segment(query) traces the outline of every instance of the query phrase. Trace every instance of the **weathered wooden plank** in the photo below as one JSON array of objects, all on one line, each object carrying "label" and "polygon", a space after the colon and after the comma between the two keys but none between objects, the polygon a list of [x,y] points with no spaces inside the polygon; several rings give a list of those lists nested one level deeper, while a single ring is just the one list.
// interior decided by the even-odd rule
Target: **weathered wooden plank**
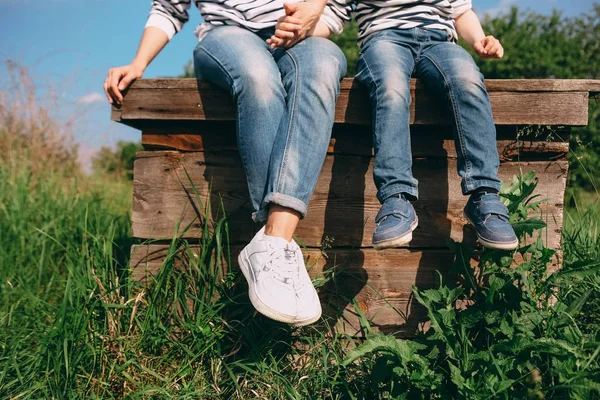
[{"label": "weathered wooden plank", "polygon": [[529,92],[563,92],[580,91],[594,93],[600,92],[600,80],[584,79],[488,79],[484,81],[488,92],[500,91]]},{"label": "weathered wooden plank", "polygon": [[[133,232],[135,237],[159,239],[172,237],[178,221],[182,220],[181,226],[192,226],[184,237],[194,237],[200,224],[192,221],[200,215],[206,215],[215,220],[221,217],[220,204],[224,205],[233,242],[247,242],[255,232],[250,217],[251,211],[248,207],[247,186],[237,153],[231,152],[179,153],[180,152],[140,152],[136,161],[134,175]],[[326,238],[333,239],[333,246],[369,246],[375,216],[379,208],[372,176],[372,157],[329,155],[326,160],[310,203],[307,218],[300,223],[296,235],[308,246],[318,247]],[[460,242],[466,233],[472,237],[462,212],[467,199],[461,194],[455,159],[416,159],[413,168],[416,178],[420,180],[420,200],[414,203],[420,222],[411,243],[412,248],[445,247],[448,236]],[[502,180],[508,181],[520,171],[536,170],[539,178],[538,193],[552,200],[543,207],[544,218],[548,221],[547,245],[555,249],[559,248],[563,214],[562,210],[567,168],[567,161],[537,161],[539,162],[502,163],[499,174]],[[191,178],[203,204],[199,204],[186,172]],[[205,214],[206,204],[210,205],[211,211]]]},{"label": "weathered wooden plank", "polygon": [[[146,150],[214,151],[237,151],[237,141],[234,134],[210,135],[188,134],[171,134],[155,133],[145,131],[142,135],[142,144]],[[555,160],[565,158],[569,148],[569,144],[565,142],[545,142],[526,140],[497,140],[497,148],[501,158],[505,161],[518,159],[524,161],[531,159],[538,160],[543,158]],[[437,135],[414,134],[411,140],[413,157],[433,157],[456,158],[457,154],[454,141],[439,139]],[[328,154],[340,154],[369,156],[373,155],[372,141],[370,136],[339,135],[330,140]]]},{"label": "weathered wooden plank", "polygon": [[[228,93],[211,85],[201,84],[199,92],[196,79],[180,80],[162,80],[138,80],[125,95],[121,108],[113,108],[112,119],[139,128],[145,120],[200,120],[231,121],[235,119],[234,107]],[[538,84],[536,91],[516,90],[519,84],[513,83],[510,90],[501,89],[503,83],[497,82],[491,86],[495,89],[490,91],[490,99],[496,124],[501,125],[528,124],[553,125],[586,125],[588,114],[588,91],[541,91],[541,87],[550,87],[554,85],[565,90],[567,83]],[[335,121],[339,123],[370,124],[371,116],[371,109],[366,90],[355,83],[345,80],[336,107]],[[411,106],[411,125],[448,125],[452,121],[447,112],[441,112],[440,102],[429,94],[422,85],[413,81],[411,92],[413,99]]]},{"label": "weathered wooden plank", "polygon": [[[137,126],[141,129],[143,134],[162,135],[201,135],[207,137],[207,140],[215,140],[226,135],[228,141],[235,141],[236,131],[236,121],[178,120],[140,120]],[[513,140],[517,139],[537,141],[559,141],[568,142],[571,128],[566,126],[520,125],[496,125],[496,135],[498,140]],[[366,125],[335,123],[332,130],[332,137],[351,137],[355,140],[369,140],[372,136],[372,126]],[[444,140],[454,138],[451,126],[445,125],[414,125],[410,128],[413,139],[424,135],[427,139]]]},{"label": "weathered wooden plank", "polygon": [[[400,333],[401,337],[414,335],[418,324],[426,320],[426,311],[413,300],[411,295],[413,284],[422,290],[439,285],[437,271],[445,273],[453,263],[453,254],[447,250],[434,250],[430,249],[411,251],[404,249],[385,250],[380,252],[372,249],[328,249],[324,258],[321,249],[304,249],[306,264],[312,278],[330,278],[318,289],[322,301],[325,317],[339,324],[338,327],[355,336],[361,334],[356,311],[350,300],[355,299],[360,310],[371,320],[376,331]],[[132,279],[144,282],[158,272],[167,254],[168,244],[133,245],[131,253]],[[176,262],[197,258],[183,251],[175,257]],[[242,246],[232,247],[232,260],[236,260]],[[191,244],[189,251],[199,254],[198,245]],[[558,257],[553,264],[557,265],[560,261]],[[471,262],[476,265],[475,257]]]},{"label": "weathered wooden plank", "polygon": [[[541,91],[548,92],[568,92],[579,91],[596,93],[600,91],[600,80],[584,79],[485,79],[486,88],[489,92],[498,91],[537,92]],[[152,89],[163,88],[167,89],[204,90],[214,90],[215,86],[207,82],[199,82],[193,78],[158,78],[154,79],[142,79],[135,81],[130,90],[141,89]],[[343,78],[341,84],[341,90],[349,90],[358,88],[361,86],[351,78]],[[416,79],[411,79],[411,89],[423,87],[422,83]]]}]

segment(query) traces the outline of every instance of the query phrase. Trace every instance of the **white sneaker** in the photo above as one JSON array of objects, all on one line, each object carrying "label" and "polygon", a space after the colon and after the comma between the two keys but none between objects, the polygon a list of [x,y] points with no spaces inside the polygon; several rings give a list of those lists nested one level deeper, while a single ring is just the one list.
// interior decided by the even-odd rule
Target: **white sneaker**
[{"label": "white sneaker", "polygon": [[[288,242],[282,238],[264,235],[264,226],[254,237],[250,243],[243,249],[238,258],[238,262],[249,286],[249,296],[252,304],[259,312],[268,317],[275,320],[299,326],[306,325],[317,320],[321,316],[320,302],[318,306],[318,316],[316,312],[314,302],[318,302],[318,298],[306,271],[300,249],[294,242]],[[311,288],[314,293],[309,293]]]}]

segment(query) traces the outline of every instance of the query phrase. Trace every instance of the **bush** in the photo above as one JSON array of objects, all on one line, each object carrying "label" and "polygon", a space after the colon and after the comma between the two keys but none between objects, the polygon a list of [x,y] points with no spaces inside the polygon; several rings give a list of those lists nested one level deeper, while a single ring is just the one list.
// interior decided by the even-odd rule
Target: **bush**
[{"label": "bush", "polygon": [[99,174],[107,174],[126,179],[133,180],[133,171],[136,152],[144,150],[141,144],[133,142],[119,141],[116,146],[116,149],[108,147],[102,147],[94,156],[92,160],[93,171]]},{"label": "bush", "polygon": [[77,161],[77,147],[74,143],[71,133],[75,117],[66,120],[63,124],[58,124],[52,113],[55,105],[52,95],[42,103],[36,96],[36,88],[31,80],[27,69],[8,60],[5,64],[9,77],[7,87],[0,89],[0,164],[13,164],[19,160],[28,160],[34,175],[51,169],[71,176],[80,170]]},{"label": "bush", "polygon": [[[539,234],[533,242],[517,249],[515,258],[505,252],[484,250],[475,269],[471,264],[473,249],[458,243],[454,244],[456,255],[452,271],[461,279],[458,286],[448,279],[436,289],[422,291],[415,287],[413,291],[416,300],[427,309],[431,327],[413,340],[399,340],[389,336],[371,334],[367,341],[349,353],[344,364],[349,365],[359,359],[369,358],[375,364],[368,377],[384,394],[383,398],[410,399],[553,398],[587,399],[600,396],[600,330],[588,331],[582,323],[581,312],[592,293],[600,288],[598,281],[586,281],[586,277],[596,275],[600,269],[597,260],[582,260],[564,270],[547,275],[547,270],[555,256],[555,252],[544,247]],[[531,173],[516,180],[503,194],[511,213],[511,221],[522,243],[546,225],[540,219],[527,217],[529,211],[538,211],[539,204],[532,195],[536,183]]]}]

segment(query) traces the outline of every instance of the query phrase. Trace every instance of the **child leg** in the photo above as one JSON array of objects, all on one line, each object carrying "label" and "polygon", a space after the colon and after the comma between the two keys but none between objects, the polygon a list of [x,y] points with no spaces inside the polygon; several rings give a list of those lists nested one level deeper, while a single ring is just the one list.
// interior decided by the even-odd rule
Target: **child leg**
[{"label": "child leg", "polygon": [[412,160],[409,125],[411,96],[410,91],[410,80],[414,65],[418,44],[415,39],[414,30],[389,30],[376,34],[364,45],[359,59],[357,79],[368,87],[372,104],[373,134],[373,141],[375,153],[374,170],[374,180],[378,191],[377,196],[382,206],[376,218],[376,227],[373,234],[373,245],[376,250],[406,245],[412,238],[412,232],[416,227],[418,222],[413,207],[408,200],[418,199],[417,181],[412,174]]},{"label": "child leg", "polygon": [[518,246],[518,240],[509,221],[508,209],[501,203],[498,194],[501,184],[498,175],[499,159],[496,147],[496,133],[488,94],[483,81],[483,77],[471,56],[457,44],[445,41],[441,38],[427,46],[423,51],[422,57],[417,64],[416,73],[433,92],[446,99],[454,119],[453,127],[458,158],[458,172],[462,179],[461,186],[463,194],[471,195],[464,212],[466,217],[476,229],[479,241],[483,246],[494,249],[511,250]]},{"label": "child leg", "polygon": [[444,100],[449,107],[454,120],[453,127],[456,148],[458,156],[458,172],[462,179],[461,186],[463,194],[469,194],[480,188],[489,188],[496,192],[500,190],[501,183],[497,175],[499,160],[496,144],[496,132],[488,94],[484,84],[483,77],[471,56],[460,46],[452,42],[440,41],[425,48],[416,68],[416,76],[424,82],[428,89]]}]

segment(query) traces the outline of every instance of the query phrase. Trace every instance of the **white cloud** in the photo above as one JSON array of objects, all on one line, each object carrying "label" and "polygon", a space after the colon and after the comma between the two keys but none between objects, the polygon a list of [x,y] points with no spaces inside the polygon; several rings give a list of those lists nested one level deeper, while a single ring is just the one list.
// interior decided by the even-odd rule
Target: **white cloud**
[{"label": "white cloud", "polygon": [[96,92],[92,92],[83,96],[78,99],[78,102],[82,104],[89,104],[104,101],[106,100],[105,96],[100,93]]},{"label": "white cloud", "polygon": [[494,7],[484,10],[482,14],[487,15],[491,17],[496,17],[500,15],[504,14],[510,10],[511,6],[515,5],[517,2],[517,0],[500,0],[496,7]]}]

